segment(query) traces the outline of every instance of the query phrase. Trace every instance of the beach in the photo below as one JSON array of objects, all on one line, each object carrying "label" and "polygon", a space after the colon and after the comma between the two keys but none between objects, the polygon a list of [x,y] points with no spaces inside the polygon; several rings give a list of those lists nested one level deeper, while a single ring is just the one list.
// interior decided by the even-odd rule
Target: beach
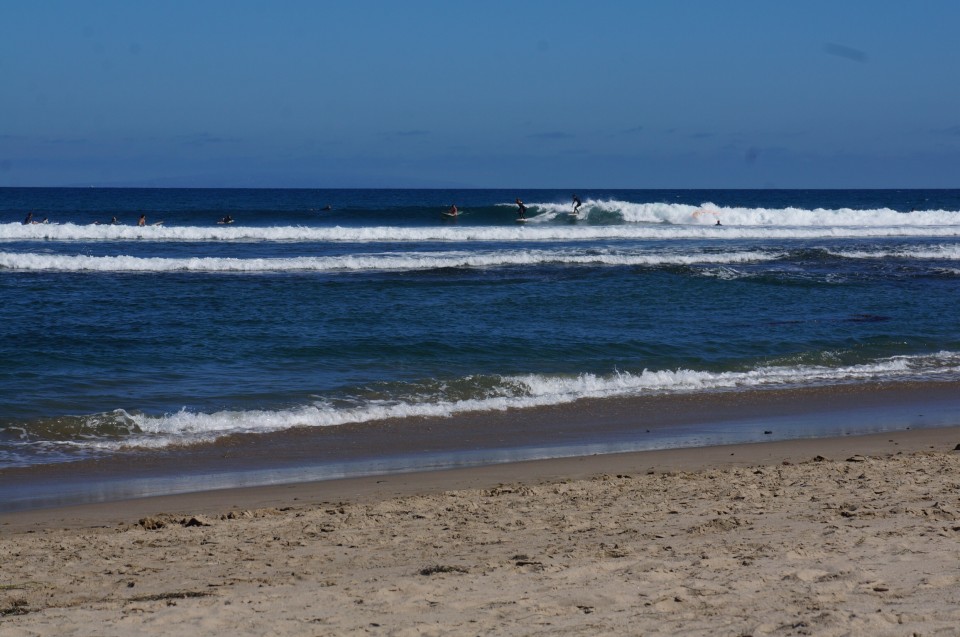
[{"label": "beach", "polygon": [[[462,635],[862,635],[957,634],[960,350],[956,281],[960,275],[960,190],[581,190],[583,209],[572,219],[568,190],[0,188],[0,336],[0,635]],[[527,202],[527,223],[515,223],[517,196]],[[459,211],[456,222],[439,218],[454,201]],[[29,213],[50,223],[22,223]]]},{"label": "beach", "polygon": [[0,635],[236,634],[241,635],[433,635],[456,634],[869,635],[954,634],[960,622],[960,575],[959,428],[947,427],[851,436],[576,457],[427,472],[212,491],[10,513],[0,516]]}]

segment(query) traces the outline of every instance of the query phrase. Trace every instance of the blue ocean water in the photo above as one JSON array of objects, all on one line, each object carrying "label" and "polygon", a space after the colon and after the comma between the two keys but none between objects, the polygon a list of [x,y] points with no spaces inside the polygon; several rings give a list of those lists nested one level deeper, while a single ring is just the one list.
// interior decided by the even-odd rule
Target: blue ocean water
[{"label": "blue ocean water", "polygon": [[[573,216],[570,191],[80,189],[0,188],[0,469],[209,444],[228,434],[269,432],[377,421],[527,409],[593,399],[844,384],[957,381],[960,372],[960,190],[740,191],[579,191],[583,209]],[[527,223],[517,223],[517,196],[527,205]],[[455,220],[440,215],[454,202],[462,212]]]}]

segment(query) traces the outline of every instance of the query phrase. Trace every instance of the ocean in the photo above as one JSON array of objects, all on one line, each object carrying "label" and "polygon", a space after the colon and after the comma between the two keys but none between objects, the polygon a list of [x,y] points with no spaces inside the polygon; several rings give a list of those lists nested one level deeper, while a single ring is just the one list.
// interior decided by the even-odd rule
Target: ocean
[{"label": "ocean", "polygon": [[[951,397],[960,371],[960,190],[582,190],[580,214],[573,216],[571,190],[359,190],[0,188],[0,510],[61,502],[229,485],[420,469],[608,451],[850,433],[959,423],[960,413]],[[646,416],[638,401],[657,401],[661,415],[692,401],[746,399],[770,392],[893,391],[921,387],[944,399],[918,422],[914,400],[827,428],[803,417],[773,432],[756,419],[700,415],[680,422]],[[91,489],[94,474],[113,466],[109,481],[128,486]],[[166,458],[178,469],[137,472]],[[517,223],[517,197],[527,206],[527,222]],[[617,411],[616,426],[591,426]],[[461,212],[455,220],[441,215],[454,203]]]}]

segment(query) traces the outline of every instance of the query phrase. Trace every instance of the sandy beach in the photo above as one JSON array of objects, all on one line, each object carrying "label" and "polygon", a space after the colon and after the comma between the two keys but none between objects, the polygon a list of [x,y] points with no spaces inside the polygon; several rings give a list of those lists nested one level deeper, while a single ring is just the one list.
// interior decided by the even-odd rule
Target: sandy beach
[{"label": "sandy beach", "polygon": [[939,428],[860,436],[593,456],[433,472],[208,492],[5,514],[0,519],[0,635],[236,634],[241,635],[442,635],[446,634],[575,635],[868,635],[955,634],[960,621],[960,450],[960,428]]}]

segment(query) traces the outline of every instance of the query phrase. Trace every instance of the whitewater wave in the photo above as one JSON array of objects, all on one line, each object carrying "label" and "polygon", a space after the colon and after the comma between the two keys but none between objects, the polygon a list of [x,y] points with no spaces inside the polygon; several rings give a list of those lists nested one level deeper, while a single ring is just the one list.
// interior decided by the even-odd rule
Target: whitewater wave
[{"label": "whitewater wave", "polygon": [[[718,218],[723,224],[740,226],[847,227],[908,226],[955,226],[960,223],[960,212],[947,210],[928,210],[905,213],[886,208],[861,210],[847,208],[835,209],[812,209],[790,208],[773,209],[720,206],[707,202],[698,206],[666,203],[635,203],[617,200],[586,200],[579,215],[587,220],[592,216],[617,215],[625,223],[692,225],[715,225]],[[570,204],[534,203],[527,206],[534,215],[533,219],[542,221],[569,217],[572,211]],[[504,206],[514,206],[514,204],[500,204]]]},{"label": "whitewater wave", "polygon": [[[450,268],[484,268],[512,266],[559,265],[609,266],[660,266],[711,265],[728,266],[742,264],[772,262],[790,258],[802,258],[804,252],[761,250],[729,252],[716,251],[662,252],[603,249],[577,250],[554,250],[450,251],[360,254],[325,257],[259,258],[197,257],[190,258],[66,255],[31,253],[0,252],[0,270],[67,272],[193,272],[212,273],[414,271]],[[940,245],[925,247],[904,246],[886,249],[852,250],[822,250],[821,254],[842,258],[865,260],[903,259],[941,261],[960,260],[960,245]],[[730,277],[741,276],[737,271],[722,268],[711,274],[724,278],[724,270]]]},{"label": "whitewater wave", "polygon": [[62,255],[0,252],[0,270],[79,272],[255,272],[406,271],[454,268],[554,264],[563,265],[655,266],[668,265],[721,264],[760,262],[781,259],[784,253],[752,251],[727,253],[669,254],[602,252],[558,252],[534,250],[530,251],[502,251],[486,253],[460,252],[351,255],[331,257],[262,258],[163,258],[157,257]]},{"label": "whitewater wave", "polygon": [[524,225],[514,224],[511,216],[506,218],[503,225],[372,226],[366,227],[327,226],[181,226],[137,226],[57,224],[0,224],[0,241],[54,240],[59,241],[251,242],[359,242],[568,241],[604,239],[792,239],[894,237],[960,237],[960,212],[944,210],[917,211],[904,213],[889,209],[860,210],[846,209],[778,209],[721,207],[708,203],[697,206],[661,203],[635,203],[613,200],[586,201],[578,220],[572,224],[569,204],[537,203],[529,205],[528,222]]},{"label": "whitewater wave", "polygon": [[383,226],[360,228],[347,227],[309,228],[299,227],[237,228],[235,232],[204,227],[152,228],[128,231],[101,230],[88,226],[45,226],[43,232],[23,231],[29,226],[0,226],[0,242],[40,240],[45,241],[135,241],[168,242],[322,242],[365,243],[444,242],[568,242],[598,240],[656,240],[823,239],[909,237],[921,238],[960,237],[960,224],[950,226],[922,225],[883,226],[789,227],[714,226],[644,225],[587,225],[565,226],[529,223],[525,226],[509,227],[496,226],[460,227],[405,227]]},{"label": "whitewater wave", "polygon": [[466,412],[501,411],[567,404],[579,400],[663,394],[739,390],[770,387],[792,387],[865,382],[924,380],[956,380],[960,372],[960,352],[940,352],[935,354],[893,357],[867,364],[833,367],[813,365],[763,366],[741,372],[714,372],[691,370],[642,371],[637,373],[619,372],[608,375],[551,376],[538,374],[461,379],[460,384],[482,387],[475,398],[450,399],[431,382],[429,390],[406,392],[402,399],[320,401],[294,409],[274,411],[223,411],[209,414],[184,411],[159,417],[118,412],[116,418],[132,423],[141,433],[122,440],[85,440],[66,443],[83,448],[114,449],[129,447],[157,448],[177,444],[208,442],[228,434],[273,432],[298,427],[326,427],[388,419],[419,417],[447,417]]}]

